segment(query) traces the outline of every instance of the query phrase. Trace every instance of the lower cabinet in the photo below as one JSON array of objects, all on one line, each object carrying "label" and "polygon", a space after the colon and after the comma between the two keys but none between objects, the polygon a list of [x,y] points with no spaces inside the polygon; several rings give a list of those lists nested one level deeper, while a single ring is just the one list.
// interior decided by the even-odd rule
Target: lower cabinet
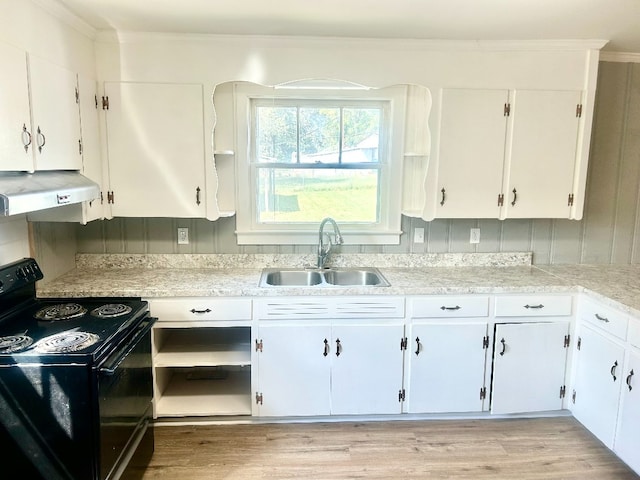
[{"label": "lower cabinet", "polygon": [[382,321],[370,322],[362,320],[356,323],[316,322],[305,324],[274,324],[264,323],[259,326],[256,342],[257,350],[257,371],[259,390],[256,394],[257,409],[260,416],[284,416],[346,414],[379,414],[402,413],[402,386],[404,325],[400,322],[387,323]]},{"label": "lower cabinet", "polygon": [[569,335],[569,321],[555,321],[554,322],[497,324],[495,328],[492,384],[491,393],[491,413],[498,414],[558,410],[562,408],[565,391],[565,376]]},{"label": "lower cabinet", "polygon": [[623,373],[622,364],[624,357],[624,346],[616,341],[606,337],[599,332],[583,324],[579,330],[577,344],[576,367],[572,395],[572,411],[575,418],[579,421],[608,447],[613,448],[616,425]]},{"label": "lower cabinet", "polygon": [[409,336],[409,344],[407,350],[409,373],[407,380],[408,402],[407,409],[409,413],[475,412],[482,411],[486,399],[485,376],[485,366],[489,342],[487,334],[488,326],[486,321],[473,323],[468,321],[453,320],[426,324],[412,324]]},{"label": "lower cabinet", "polygon": [[622,401],[620,413],[618,417],[618,427],[614,447],[615,453],[635,471],[640,473],[640,384],[637,379],[640,374],[640,351],[635,350],[629,352],[624,370],[622,372],[624,382],[622,385]]}]

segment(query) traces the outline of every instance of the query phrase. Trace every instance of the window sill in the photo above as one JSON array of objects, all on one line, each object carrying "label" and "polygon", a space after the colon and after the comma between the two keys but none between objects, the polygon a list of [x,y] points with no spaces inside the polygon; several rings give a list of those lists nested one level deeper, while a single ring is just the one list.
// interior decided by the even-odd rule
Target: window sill
[{"label": "window sill", "polygon": [[[236,231],[238,245],[316,245],[318,242],[318,231],[286,231],[282,230],[269,232],[261,231]],[[341,228],[344,245],[399,245],[402,231],[367,232],[344,230]]]}]

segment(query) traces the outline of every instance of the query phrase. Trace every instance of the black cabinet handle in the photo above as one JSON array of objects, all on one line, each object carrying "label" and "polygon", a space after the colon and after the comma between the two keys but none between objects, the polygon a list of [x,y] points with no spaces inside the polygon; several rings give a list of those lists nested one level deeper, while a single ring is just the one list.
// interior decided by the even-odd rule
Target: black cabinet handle
[{"label": "black cabinet handle", "polygon": [[325,337],[324,342],[324,347],[323,356],[327,356],[329,352],[329,344],[327,339]]},{"label": "black cabinet handle", "polygon": [[500,342],[502,343],[502,351],[498,354],[501,356],[503,356],[505,354],[506,350],[506,342],[504,338],[502,338]]},{"label": "black cabinet handle", "polygon": [[514,188],[512,192],[513,194],[513,201],[511,203],[512,206],[515,206],[517,199],[517,190]]},{"label": "black cabinet handle", "polygon": [[211,311],[211,309],[207,308],[203,310],[201,310],[191,309],[190,312],[196,314],[201,314],[210,313]]},{"label": "black cabinet handle", "polygon": [[339,339],[336,339],[336,356],[340,356],[342,350],[341,343]]},{"label": "black cabinet handle", "polygon": [[31,133],[27,130],[26,124],[23,124],[22,135],[22,140],[25,151],[26,152],[28,152],[29,146],[31,145],[32,141]]},{"label": "black cabinet handle", "polygon": [[416,349],[415,353],[417,357],[420,354],[421,346],[419,337],[416,337]]},{"label": "black cabinet handle", "polygon": [[608,318],[607,317],[603,317],[596,313],[597,314],[594,314],[597,320],[601,321],[605,323],[609,323],[610,322]]},{"label": "black cabinet handle", "polygon": [[440,309],[444,311],[456,311],[461,309],[461,307],[457,305],[454,307],[441,306]]},{"label": "black cabinet handle", "polygon": [[[38,126],[37,130],[38,146],[38,151],[41,153],[44,146],[45,146],[46,142],[46,138],[44,134],[42,132],[39,126]],[[40,139],[42,139],[42,143],[40,143]]]},{"label": "black cabinet handle", "polygon": [[544,308],[544,305],[542,304],[534,305],[530,305],[528,304],[524,306],[524,308],[529,309],[540,309]]},{"label": "black cabinet handle", "polygon": [[201,190],[200,187],[197,187],[196,190],[196,204],[199,205],[201,204],[200,195]]},{"label": "black cabinet handle", "polygon": [[632,369],[626,379],[626,383],[628,387],[628,390],[631,391],[632,389],[631,380],[632,382],[632,377],[634,376],[634,372],[633,369]]},{"label": "black cabinet handle", "polygon": [[445,188],[442,188],[441,193],[441,200],[440,205],[443,206],[445,202],[446,197],[445,192]]},{"label": "black cabinet handle", "polygon": [[617,372],[615,372],[618,365],[618,363],[616,360],[611,368],[610,373],[612,377],[614,382],[618,379],[617,378],[615,374]]}]

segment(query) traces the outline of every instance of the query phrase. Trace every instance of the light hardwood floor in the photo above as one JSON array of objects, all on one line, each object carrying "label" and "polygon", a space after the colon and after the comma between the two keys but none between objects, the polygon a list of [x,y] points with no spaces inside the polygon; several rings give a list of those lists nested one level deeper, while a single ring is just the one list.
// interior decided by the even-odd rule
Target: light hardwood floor
[{"label": "light hardwood floor", "polygon": [[537,480],[541,479],[620,480],[639,478],[576,421],[569,417],[546,419],[473,420],[469,421],[446,420],[283,424],[168,426],[156,426],[156,449],[151,463],[143,474],[143,480],[276,479],[493,479]]}]

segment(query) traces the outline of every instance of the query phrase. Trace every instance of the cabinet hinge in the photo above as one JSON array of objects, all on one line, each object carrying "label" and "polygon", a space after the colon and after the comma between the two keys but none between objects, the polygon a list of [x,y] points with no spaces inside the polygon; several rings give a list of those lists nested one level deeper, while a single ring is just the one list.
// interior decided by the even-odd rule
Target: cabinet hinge
[{"label": "cabinet hinge", "polygon": [[83,151],[82,145],[82,141],[80,138],[78,142],[79,146],[79,154],[82,155]]},{"label": "cabinet hinge", "polygon": [[98,108],[98,97],[96,93],[94,96],[95,105],[96,111]]},{"label": "cabinet hinge", "polygon": [[581,337],[579,337],[577,341],[577,350],[580,350],[581,348]]},{"label": "cabinet hinge", "polygon": [[481,387],[480,392],[480,397],[478,397],[482,400],[486,399],[486,387]]},{"label": "cabinet hinge", "polygon": [[498,196],[498,200],[497,205],[499,206],[503,206],[504,204],[504,194],[499,194]]},{"label": "cabinet hinge", "polygon": [[76,104],[79,104],[79,91],[77,87],[75,89],[75,98]]},{"label": "cabinet hinge", "polygon": [[504,106],[504,116],[506,117],[510,116],[510,113],[511,107],[510,103],[505,103]]},{"label": "cabinet hinge", "polygon": [[401,402],[405,400],[405,389],[401,389],[400,391],[399,389],[398,400],[400,402]]},{"label": "cabinet hinge", "polygon": [[400,346],[400,350],[406,350],[408,347],[408,341],[407,337],[403,337],[405,338],[401,339]]},{"label": "cabinet hinge", "polygon": [[255,351],[258,352],[262,352],[263,350],[263,342],[262,340],[258,341],[256,338],[255,343]]},{"label": "cabinet hinge", "polygon": [[564,398],[566,393],[566,385],[565,387],[564,385],[560,387],[560,394],[559,398]]},{"label": "cabinet hinge", "polygon": [[583,106],[582,104],[577,104],[576,109],[576,117],[579,118],[580,118],[582,114],[582,110]]},{"label": "cabinet hinge", "polygon": [[489,345],[489,336],[484,336],[483,339],[483,349],[488,349]]},{"label": "cabinet hinge", "polygon": [[564,337],[564,347],[567,348],[570,346],[570,340],[571,338],[569,334]]},{"label": "cabinet hinge", "polygon": [[107,194],[107,203],[110,204],[114,204],[114,192],[112,191],[108,191]]},{"label": "cabinet hinge", "polygon": [[261,393],[256,392],[256,397],[255,395],[256,403],[257,404],[262,405],[263,403],[263,394]]},{"label": "cabinet hinge", "polygon": [[572,403],[575,404],[576,402],[576,392],[574,389],[572,392]]},{"label": "cabinet hinge", "polygon": [[105,110],[109,110],[109,97],[107,96],[102,96],[102,109]]},{"label": "cabinet hinge", "polygon": [[568,206],[573,206],[574,202],[574,193],[573,195],[572,193],[568,195]]}]

